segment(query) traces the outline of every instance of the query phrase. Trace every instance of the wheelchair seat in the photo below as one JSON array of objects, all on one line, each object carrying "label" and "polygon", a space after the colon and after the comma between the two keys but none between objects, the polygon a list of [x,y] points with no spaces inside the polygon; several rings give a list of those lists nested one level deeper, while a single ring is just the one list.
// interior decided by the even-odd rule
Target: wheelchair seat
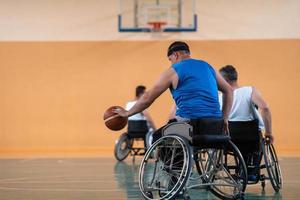
[{"label": "wheelchair seat", "polygon": [[259,129],[259,123],[257,119],[250,121],[229,121],[229,128],[230,136],[233,142],[237,145],[241,152],[248,151],[252,151],[252,152],[256,151],[260,151],[261,141],[262,137],[261,133]]},{"label": "wheelchair seat", "polygon": [[191,124],[193,128],[192,141],[193,146],[200,146],[208,148],[215,148],[220,146],[220,145],[228,143],[230,139],[230,136],[223,133],[223,120],[219,119],[211,118],[203,118],[199,119],[194,119],[190,121],[190,125]]},{"label": "wheelchair seat", "polygon": [[233,140],[241,142],[257,141],[261,140],[260,139],[259,123],[258,120],[252,120],[250,121],[229,121],[229,126],[230,134]]},{"label": "wheelchair seat", "polygon": [[185,122],[179,122],[175,121],[175,122],[170,123],[165,126],[162,130],[162,134],[163,136],[171,134],[176,134],[181,136],[188,140],[190,142],[192,142],[192,135],[193,127],[187,123]]},{"label": "wheelchair seat", "polygon": [[144,138],[147,133],[148,133],[149,129],[148,124],[146,120],[129,120],[128,123],[128,136],[131,138]]}]

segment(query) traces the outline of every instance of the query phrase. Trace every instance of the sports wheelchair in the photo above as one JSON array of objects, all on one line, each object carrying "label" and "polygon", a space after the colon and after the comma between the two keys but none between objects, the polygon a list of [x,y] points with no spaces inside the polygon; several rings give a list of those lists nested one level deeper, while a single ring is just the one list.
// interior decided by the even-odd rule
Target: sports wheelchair
[{"label": "sports wheelchair", "polygon": [[163,136],[159,139],[149,148],[141,162],[139,173],[139,184],[140,190],[145,199],[175,199],[178,197],[185,199],[190,199],[188,192],[189,189],[204,188],[208,189],[215,195],[223,199],[243,199],[247,183],[247,170],[242,156],[238,149],[231,141],[229,136],[221,133],[223,121],[210,119],[202,119],[200,120],[193,120],[189,123],[179,122],[175,122],[168,125],[162,131]]},{"label": "sports wheelchair", "polygon": [[[239,149],[242,154],[244,159],[247,166],[248,175],[252,174],[255,178],[252,180],[248,180],[248,184],[257,184],[260,180],[263,190],[265,187],[265,180],[270,180],[273,189],[277,192],[282,188],[283,182],[281,171],[279,163],[274,146],[270,142],[268,138],[264,138],[259,130],[259,124],[257,119],[252,121],[230,121],[229,124],[230,135],[232,140],[236,145]],[[262,173],[262,169],[265,169],[267,171],[267,175]]]},{"label": "sports wheelchair", "polygon": [[[135,156],[138,155],[144,155],[145,152],[147,148],[151,145],[152,141],[152,137],[153,129],[148,127],[148,122],[145,120],[129,120],[128,123],[128,127],[127,132],[124,133],[120,135],[120,136],[117,141],[116,139],[114,150],[114,155],[117,160],[120,161],[124,160],[128,155],[132,155],[133,157],[133,161],[135,161]],[[139,141],[144,141],[144,147],[138,147],[134,144],[138,142]]]}]

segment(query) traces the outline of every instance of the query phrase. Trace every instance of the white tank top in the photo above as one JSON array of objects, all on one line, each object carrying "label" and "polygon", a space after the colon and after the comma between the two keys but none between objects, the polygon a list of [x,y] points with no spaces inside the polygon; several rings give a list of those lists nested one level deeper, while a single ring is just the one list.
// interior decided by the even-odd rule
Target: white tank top
[{"label": "white tank top", "polygon": [[[128,120],[146,120],[146,117],[142,114],[144,113],[138,113],[134,115],[129,117]],[[127,110],[129,110],[135,105],[136,101],[130,101],[132,102],[128,102],[125,107],[125,110],[129,111]]]},{"label": "white tank top", "polygon": [[[254,108],[254,103],[252,101],[252,87],[250,86],[244,86],[246,87],[241,87],[234,90],[233,95],[233,102],[229,117],[229,121],[250,121],[256,119],[260,120],[259,121],[259,125],[260,129],[264,129],[264,127],[263,122],[259,113],[255,107]],[[222,98],[219,98],[220,104],[222,107]]]},{"label": "white tank top", "polygon": [[242,88],[235,89],[233,95],[233,102],[229,118],[230,121],[250,121],[255,119],[254,115],[253,114],[253,105],[251,99],[252,91],[252,87],[240,87]]}]

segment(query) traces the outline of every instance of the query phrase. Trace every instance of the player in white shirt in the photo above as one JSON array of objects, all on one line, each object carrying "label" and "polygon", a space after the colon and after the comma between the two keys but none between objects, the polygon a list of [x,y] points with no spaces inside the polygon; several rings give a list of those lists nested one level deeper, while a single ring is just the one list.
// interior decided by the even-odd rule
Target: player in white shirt
[{"label": "player in white shirt", "polygon": [[[147,120],[149,124],[149,127],[155,130],[156,130],[155,125],[149,113],[145,110],[145,111],[136,114],[129,117],[128,120]],[[146,89],[146,87],[142,85],[140,85],[136,87],[135,96],[134,100],[127,102],[126,107],[125,105],[125,110],[130,110],[135,104],[140,97],[145,93]]]},{"label": "player in white shirt", "polygon": [[[232,65],[228,65],[220,69],[221,74],[234,90],[232,107],[229,116],[229,121],[250,121],[256,119],[258,119],[260,123],[259,126],[261,130],[265,129],[265,137],[269,138],[271,142],[273,142],[272,127],[271,112],[269,107],[259,92],[255,87],[249,86],[245,86],[241,87],[238,83],[238,75],[236,70]],[[260,111],[260,115],[259,113],[255,107],[257,107]]]},{"label": "player in white shirt", "polygon": [[[240,87],[238,83],[238,74],[235,68],[230,65],[228,65],[220,69],[220,73],[224,78],[230,85],[234,91],[233,94],[233,102],[229,116],[229,121],[251,121],[255,119],[259,120],[259,125],[260,131],[265,130],[265,137],[269,139],[270,142],[273,142],[271,113],[269,108],[267,104],[259,92],[255,87],[250,86],[246,86]],[[246,152],[242,152],[245,162],[250,162],[250,159],[252,160],[251,162],[257,165],[259,164],[260,152],[251,152],[250,154]],[[254,170],[248,170],[248,180],[255,181],[257,177],[257,172]],[[256,108],[256,106],[260,110],[260,114]],[[220,105],[222,102],[220,99]]]}]

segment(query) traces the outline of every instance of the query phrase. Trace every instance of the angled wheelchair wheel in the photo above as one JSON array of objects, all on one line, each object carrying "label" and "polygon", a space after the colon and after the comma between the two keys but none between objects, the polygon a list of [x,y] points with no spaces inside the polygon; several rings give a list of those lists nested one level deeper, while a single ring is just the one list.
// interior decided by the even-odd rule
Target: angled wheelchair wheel
[{"label": "angled wheelchair wheel", "polygon": [[149,149],[153,142],[153,133],[155,133],[151,130],[146,134],[145,141],[146,139],[145,145],[146,143],[146,148]]},{"label": "angled wheelchair wheel", "polygon": [[114,155],[117,160],[120,161],[124,160],[129,154],[131,151],[133,143],[133,139],[128,137],[128,135],[127,133],[123,133],[116,142],[115,144],[114,151]]},{"label": "angled wheelchair wheel", "polygon": [[273,145],[263,140],[262,145],[263,154],[265,163],[265,165],[270,181],[273,188],[277,193],[282,187],[283,182],[282,177],[281,171],[275,149]]},{"label": "angled wheelchair wheel", "polygon": [[179,136],[175,135],[168,135],[163,137],[158,140],[149,148],[144,157],[141,163],[139,173],[139,185],[142,195],[147,199],[172,199],[176,197],[182,190],[184,186],[190,175],[191,167],[191,154],[189,145],[187,141],[183,138]]},{"label": "angled wheelchair wheel", "polygon": [[230,141],[229,141],[227,145],[224,145],[225,149],[218,149],[214,152],[217,154],[213,157],[211,157],[215,159],[210,161],[213,168],[214,172],[209,180],[212,183],[210,189],[213,194],[222,199],[244,199],[244,192],[246,188],[247,182],[247,171],[245,163],[241,154],[236,146]]}]

